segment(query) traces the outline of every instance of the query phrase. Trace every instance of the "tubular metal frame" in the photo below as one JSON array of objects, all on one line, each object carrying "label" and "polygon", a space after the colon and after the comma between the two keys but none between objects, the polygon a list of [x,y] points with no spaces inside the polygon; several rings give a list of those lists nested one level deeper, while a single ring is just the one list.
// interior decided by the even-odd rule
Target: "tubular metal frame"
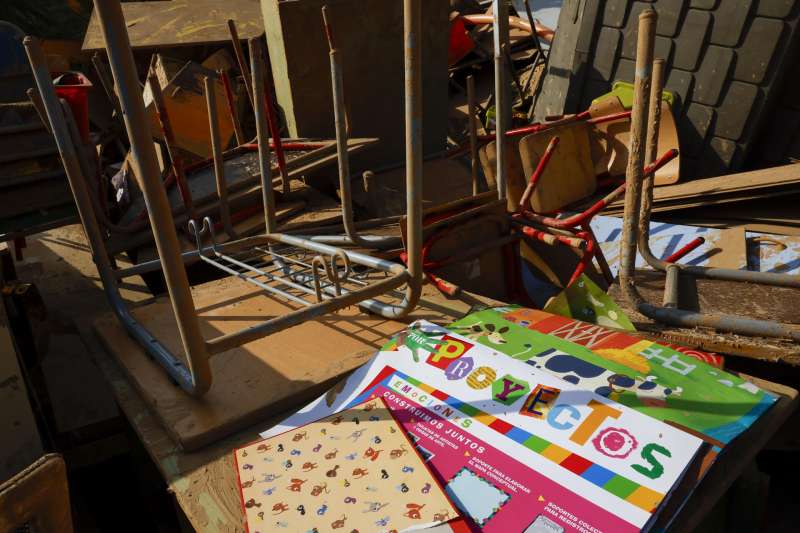
[{"label": "tubular metal frame", "polygon": [[[706,314],[678,308],[678,282],[681,273],[713,279],[750,282],[789,287],[800,287],[800,277],[780,274],[691,266],[663,261],[653,255],[649,246],[649,222],[652,203],[653,178],[642,175],[646,156],[649,161],[654,157],[658,138],[659,106],[663,81],[663,61],[653,61],[653,53],[657,15],[654,9],[647,9],[639,16],[636,68],[628,166],[626,173],[626,188],[619,278],[621,290],[627,302],[644,315],[656,321],[680,327],[707,327],[740,335],[787,338],[800,343],[800,330],[777,322],[751,319],[742,316]],[[663,306],[654,305],[645,301],[636,289],[634,269],[638,243],[640,255],[654,268],[666,272],[665,292]]]},{"label": "tubular metal frame", "polygon": [[343,71],[341,56],[339,51],[335,44],[332,27],[328,14],[328,7],[323,5],[322,10],[323,23],[329,48],[329,54],[335,126],[337,156],[343,227],[346,235],[318,235],[311,237],[312,241],[330,244],[341,245],[353,245],[368,249],[384,250],[397,248],[403,246],[400,236],[383,236],[363,235],[359,234],[354,221],[350,165],[347,149],[347,141],[349,132],[344,94]]},{"label": "tubular metal frame", "polygon": [[[115,272],[94,212],[78,148],[80,142],[71,135],[63,107],[56,96],[39,43],[28,36],[24,42],[38,88],[59,149],[102,284],[114,312],[130,335],[162,366],[170,377],[190,395],[201,396],[212,386],[210,356],[354,304],[389,319],[403,318],[419,301],[422,281],[422,181],[421,18],[421,0],[404,0],[406,183],[408,267],[300,237],[276,232],[274,191],[271,176],[269,130],[264,90],[265,74],[262,44],[251,41],[252,85],[263,196],[266,233],[216,245],[212,220],[205,218],[201,229],[196,221],[191,222],[199,249],[182,255],[170,207],[160,176],[125,23],[119,0],[94,0],[106,45],[109,61],[130,141],[134,171],[146,201],[148,214],[187,363],[174,355],[133,317],[120,294],[117,280],[136,271]],[[272,293],[304,307],[242,330],[207,340],[202,335],[183,260],[194,257]],[[406,285],[399,304],[376,299]],[[242,260],[242,251],[256,256],[255,265]],[[211,245],[203,245],[203,232],[211,237]],[[213,132],[217,117],[210,117],[210,126]],[[327,280],[323,281],[319,272],[324,270]],[[313,257],[304,262],[296,257]],[[369,283],[377,275],[378,281]]]}]

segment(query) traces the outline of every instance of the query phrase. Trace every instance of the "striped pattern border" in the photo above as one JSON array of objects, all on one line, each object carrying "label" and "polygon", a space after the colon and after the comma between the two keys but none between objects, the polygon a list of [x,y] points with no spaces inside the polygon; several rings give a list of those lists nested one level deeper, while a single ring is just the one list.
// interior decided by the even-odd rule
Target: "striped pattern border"
[{"label": "striped pattern border", "polygon": [[499,419],[472,406],[449,396],[449,395],[398,371],[396,375],[455,409],[471,417],[486,426],[522,445],[543,457],[614,495],[640,508],[649,513],[653,512],[664,498],[663,494],[643,486],[568,450]]}]

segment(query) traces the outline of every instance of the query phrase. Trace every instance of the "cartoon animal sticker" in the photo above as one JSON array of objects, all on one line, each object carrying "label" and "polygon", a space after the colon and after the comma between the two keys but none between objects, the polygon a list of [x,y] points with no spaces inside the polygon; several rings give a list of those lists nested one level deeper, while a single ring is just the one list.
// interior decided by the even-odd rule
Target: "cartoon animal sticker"
[{"label": "cartoon animal sticker", "polygon": [[371,447],[370,447],[364,452],[363,456],[365,459],[369,459],[373,462],[377,460],[380,454],[383,450],[376,450]]},{"label": "cartoon animal sticker", "polygon": [[328,485],[323,483],[322,485],[316,485],[312,488],[311,495],[314,496],[318,496],[323,493],[328,494],[329,492],[327,486]]},{"label": "cartoon animal sticker", "polygon": [[390,504],[387,502],[383,503],[375,501],[367,501],[363,502],[366,506],[364,513],[373,512],[380,512],[384,508]]},{"label": "cartoon animal sticker", "polygon": [[407,453],[408,453],[408,451],[402,443],[398,449],[394,449],[390,451],[390,458],[392,459],[396,459],[401,457]]},{"label": "cartoon animal sticker", "polygon": [[448,510],[442,510],[437,513],[435,513],[433,519],[434,521],[438,521],[445,522],[450,520],[450,514]]},{"label": "cartoon animal sticker", "polygon": [[421,519],[421,511],[425,506],[425,504],[408,503],[405,507],[409,510],[403,515],[412,519]]},{"label": "cartoon animal sticker", "polygon": [[303,480],[295,478],[291,478],[291,484],[287,486],[287,490],[294,492],[299,492],[302,490],[302,486],[307,480],[303,479]]}]

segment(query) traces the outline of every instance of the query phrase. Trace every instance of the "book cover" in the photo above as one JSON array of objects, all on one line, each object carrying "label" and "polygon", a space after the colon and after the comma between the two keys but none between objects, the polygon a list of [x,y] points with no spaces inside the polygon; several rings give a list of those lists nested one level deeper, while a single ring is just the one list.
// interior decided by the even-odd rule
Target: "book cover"
[{"label": "book cover", "polygon": [[719,450],[744,431],[775,402],[776,397],[751,383],[713,365],[713,357],[698,351],[663,345],[640,337],[633,333],[620,331],[541,311],[519,307],[504,307],[474,312],[448,327],[497,353],[505,355],[627,406],[651,417],[670,423],[699,436]]},{"label": "book cover", "polygon": [[645,527],[702,445],[702,440],[511,358],[502,357],[481,345],[426,322],[414,323],[395,352],[381,352],[342,384],[263,435],[275,434],[372,398],[383,398],[403,427],[407,430],[442,485],[473,528],[490,531],[638,531]]}]

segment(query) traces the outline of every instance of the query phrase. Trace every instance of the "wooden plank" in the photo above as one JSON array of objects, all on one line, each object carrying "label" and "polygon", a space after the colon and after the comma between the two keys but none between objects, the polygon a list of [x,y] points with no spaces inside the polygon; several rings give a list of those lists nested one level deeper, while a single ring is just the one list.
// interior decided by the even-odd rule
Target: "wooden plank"
[{"label": "wooden plank", "polygon": [[[681,308],[708,313],[741,315],[761,320],[775,320],[785,323],[798,323],[797,309],[800,305],[800,294],[796,289],[698,278],[693,281],[689,276],[682,276],[680,290]],[[657,342],[676,343],[703,350],[767,361],[780,361],[786,364],[800,366],[800,348],[790,341],[772,338],[761,338],[719,333],[705,328],[681,328],[657,323],[639,313],[629,305],[620,293],[618,283],[609,288],[609,294],[627,314],[640,334]],[[637,289],[646,301],[660,303],[663,297],[664,273],[649,270],[636,270]]]},{"label": "wooden plank", "polygon": [[27,385],[17,357],[17,349],[8,320],[2,295],[0,295],[0,435],[4,435],[0,440],[0,480],[4,480],[12,476],[36,460],[43,452],[42,444],[33,410],[29,402]]},{"label": "wooden plank", "polygon": [[71,533],[73,528],[65,462],[59,454],[49,454],[40,458],[0,486],[0,531],[34,531]]},{"label": "wooden plank", "polygon": [[[123,2],[122,7],[131,44],[133,49],[158,48],[226,43],[230,42],[230,34],[227,25],[227,19],[233,19],[236,23],[240,39],[245,40],[262,35],[264,30],[260,7],[258,0],[172,0],[149,2]],[[104,49],[105,45],[96,11],[93,11],[86,32],[82,49],[88,51]]]},{"label": "wooden plank", "polygon": [[[756,198],[776,193],[790,194],[796,192],[794,185],[800,184],[800,165],[791,164],[776,167],[711,178],[700,179],[678,184],[654,188],[653,197],[654,211],[658,211],[659,205],[676,204],[683,208]],[[624,203],[621,199],[610,205],[607,212],[613,212],[621,209]]]},{"label": "wooden plank", "polygon": [[[290,407],[312,399],[341,376],[365,362],[372,353],[410,321],[420,318],[446,324],[465,314],[471,306],[466,300],[446,300],[434,289],[428,287],[418,309],[403,321],[392,321],[360,312],[357,308],[349,308],[277,333],[215,356],[211,360],[214,382],[209,392],[201,399],[193,399],[172,383],[162,369],[143,354],[142,350],[124,331],[113,316],[107,316],[95,322],[95,328],[107,350],[115,356],[173,439],[186,449],[195,449]],[[228,278],[194,287],[193,295],[205,339],[238,330],[299,308],[297,304],[289,305],[265,295],[260,289],[235,278]],[[157,338],[174,353],[182,356],[183,352],[168,298],[160,298],[133,310],[133,315]]]}]

